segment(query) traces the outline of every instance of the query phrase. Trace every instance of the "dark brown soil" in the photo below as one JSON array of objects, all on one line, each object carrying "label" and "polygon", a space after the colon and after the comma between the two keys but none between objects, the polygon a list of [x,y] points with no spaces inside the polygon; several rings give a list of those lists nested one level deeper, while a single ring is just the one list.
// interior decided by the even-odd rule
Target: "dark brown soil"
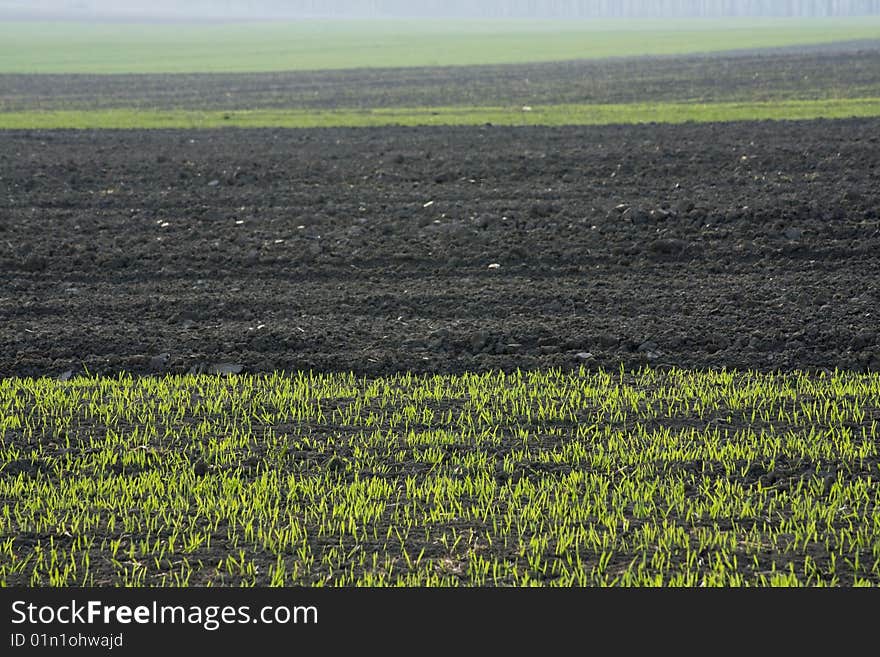
[{"label": "dark brown soil", "polygon": [[[880,370],[877,318],[880,296],[880,119],[586,127],[457,127],[286,130],[0,131],[0,376],[69,376],[72,372],[157,374],[212,370],[220,363],[245,372],[284,370],[350,371],[369,376],[401,372],[462,372],[468,370],[669,365],[767,370],[820,369]],[[439,78],[450,102],[488,102],[497,91],[505,102],[524,102],[544,93],[557,100],[720,99],[878,94],[877,53],[854,51],[823,58],[801,53],[688,60],[686,74],[666,60],[614,63],[433,71],[423,80],[418,72],[376,73],[361,79],[352,73],[279,76],[287,106],[305,106],[309,92],[324,79],[332,107],[355,103],[346,90],[366,104],[428,102],[448,105],[431,89]],[[94,78],[0,77],[2,109],[101,106],[222,107],[223,90],[241,84],[243,106],[273,106],[272,76]],[[779,518],[791,513],[784,491],[809,477],[872,480],[877,459],[808,461],[790,449],[732,476],[711,461],[682,462],[676,468],[725,483],[780,486]],[[273,427],[291,440],[291,458],[283,467],[306,476],[353,477],[357,465],[339,425],[310,426],[308,458],[296,427]],[[5,464],[5,476],[50,477],[63,465],[72,478],[88,457],[85,446],[101,428],[70,437],[73,449],[7,434],[22,456]],[[203,444],[178,441],[171,430],[151,447],[184,452],[196,476],[213,476]],[[254,444],[242,456],[240,480],[250,481],[270,462],[264,444]],[[517,456],[516,477],[555,477],[537,455]],[[60,535],[17,535],[19,555],[29,555],[35,541],[72,539]],[[427,476],[420,462],[395,463],[394,478]],[[526,94],[513,81],[547,71],[549,82]],[[203,553],[208,564],[228,556],[227,544],[219,540]],[[115,570],[94,558],[100,585],[114,585]],[[501,460],[522,442],[507,433],[495,457]],[[267,573],[276,556],[257,550],[255,559]],[[169,460],[157,458],[149,466],[178,477]],[[825,550],[808,556],[826,573]],[[762,554],[755,568],[767,569],[776,556]],[[101,527],[95,545],[119,533]],[[612,485],[628,476],[622,468],[608,475]],[[773,83],[753,82],[757,66]],[[718,529],[716,519],[686,520]],[[872,409],[857,432],[878,418]],[[339,538],[318,538],[317,551]],[[12,584],[27,585],[23,569]],[[99,476],[130,476],[123,469]]]},{"label": "dark brown soil", "polygon": [[[506,128],[497,127],[304,130],[0,132],[0,375],[55,375],[85,367],[94,372],[185,372],[228,361],[247,371],[315,369],[377,374],[394,372],[641,363],[767,369],[880,368],[876,321],[880,226],[877,120],[620,127]],[[494,67],[170,76],[0,76],[0,109],[332,107],[846,97],[880,95],[880,47],[873,41],[828,46],[681,58],[637,58]]]},{"label": "dark brown soil", "polygon": [[479,106],[542,105],[561,103],[615,103],[675,101],[711,102],[852,97],[874,97],[880,95],[880,41],[859,41],[810,46],[681,57],[638,57],[496,66],[372,69],[226,74],[48,75],[0,75],[0,111],[130,108],[155,109],[196,109],[213,108],[233,110],[285,108],[317,109],[475,105]]},{"label": "dark brown soil", "polygon": [[401,370],[455,372],[469,370],[646,364],[760,369],[880,369],[877,321],[880,263],[880,119],[828,121],[585,127],[453,127],[301,130],[121,131],[7,131],[0,133],[0,375],[56,375],[83,367],[98,373],[196,370],[218,362],[240,364],[245,372],[310,369],[377,375]]}]

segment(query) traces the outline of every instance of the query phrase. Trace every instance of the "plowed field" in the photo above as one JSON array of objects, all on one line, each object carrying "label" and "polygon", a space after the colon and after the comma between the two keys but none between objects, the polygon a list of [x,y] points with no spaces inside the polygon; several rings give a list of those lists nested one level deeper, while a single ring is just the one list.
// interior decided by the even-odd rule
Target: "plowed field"
[{"label": "plowed field", "polygon": [[877,327],[880,263],[880,119],[830,121],[538,128],[462,127],[285,130],[3,132],[0,136],[0,249],[1,375],[54,375],[84,367],[95,373],[166,371],[185,372],[205,363],[233,362],[249,372],[308,369],[378,375],[401,370],[455,372],[478,369],[671,364],[686,367],[877,369],[880,365]]}]

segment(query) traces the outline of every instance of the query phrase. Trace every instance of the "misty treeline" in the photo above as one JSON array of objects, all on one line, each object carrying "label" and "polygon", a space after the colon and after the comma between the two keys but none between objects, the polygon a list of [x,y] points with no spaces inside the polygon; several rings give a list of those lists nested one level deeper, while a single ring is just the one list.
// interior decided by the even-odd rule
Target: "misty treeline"
[{"label": "misty treeline", "polygon": [[378,18],[387,17],[501,18],[615,18],[771,16],[778,17],[829,17],[880,14],[880,0],[479,0],[190,0],[183,2],[174,0],[0,0],[0,9],[7,8],[77,11],[88,13],[157,13],[186,14],[195,16],[336,17]]},{"label": "misty treeline", "polygon": [[304,13],[329,15],[356,14],[371,16],[449,16],[494,18],[499,17],[568,18],[614,17],[700,17],[757,16],[821,17],[880,14],[880,0],[495,0],[475,2],[471,0],[423,0],[419,1],[395,0],[278,0],[265,3],[279,9],[296,9]]}]

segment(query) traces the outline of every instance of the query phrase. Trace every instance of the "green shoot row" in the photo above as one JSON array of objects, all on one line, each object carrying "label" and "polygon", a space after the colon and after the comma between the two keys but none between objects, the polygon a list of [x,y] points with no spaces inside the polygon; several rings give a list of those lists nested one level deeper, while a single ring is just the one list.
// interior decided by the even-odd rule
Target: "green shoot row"
[{"label": "green shoot row", "polygon": [[487,372],[457,376],[404,374],[378,379],[315,373],[215,376],[16,378],[0,382],[0,585],[42,586],[879,586],[880,578],[880,374],[663,370]]}]

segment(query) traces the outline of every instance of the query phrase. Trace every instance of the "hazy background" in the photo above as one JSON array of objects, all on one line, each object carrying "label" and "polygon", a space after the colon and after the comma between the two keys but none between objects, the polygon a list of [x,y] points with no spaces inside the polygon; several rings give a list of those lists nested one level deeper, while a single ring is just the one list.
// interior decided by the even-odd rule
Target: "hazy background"
[{"label": "hazy background", "polygon": [[260,19],[287,18],[506,18],[676,17],[772,16],[785,17],[824,17],[880,14],[880,0],[492,0],[476,2],[472,0],[186,0],[59,0],[0,0],[0,18],[112,18]]}]

